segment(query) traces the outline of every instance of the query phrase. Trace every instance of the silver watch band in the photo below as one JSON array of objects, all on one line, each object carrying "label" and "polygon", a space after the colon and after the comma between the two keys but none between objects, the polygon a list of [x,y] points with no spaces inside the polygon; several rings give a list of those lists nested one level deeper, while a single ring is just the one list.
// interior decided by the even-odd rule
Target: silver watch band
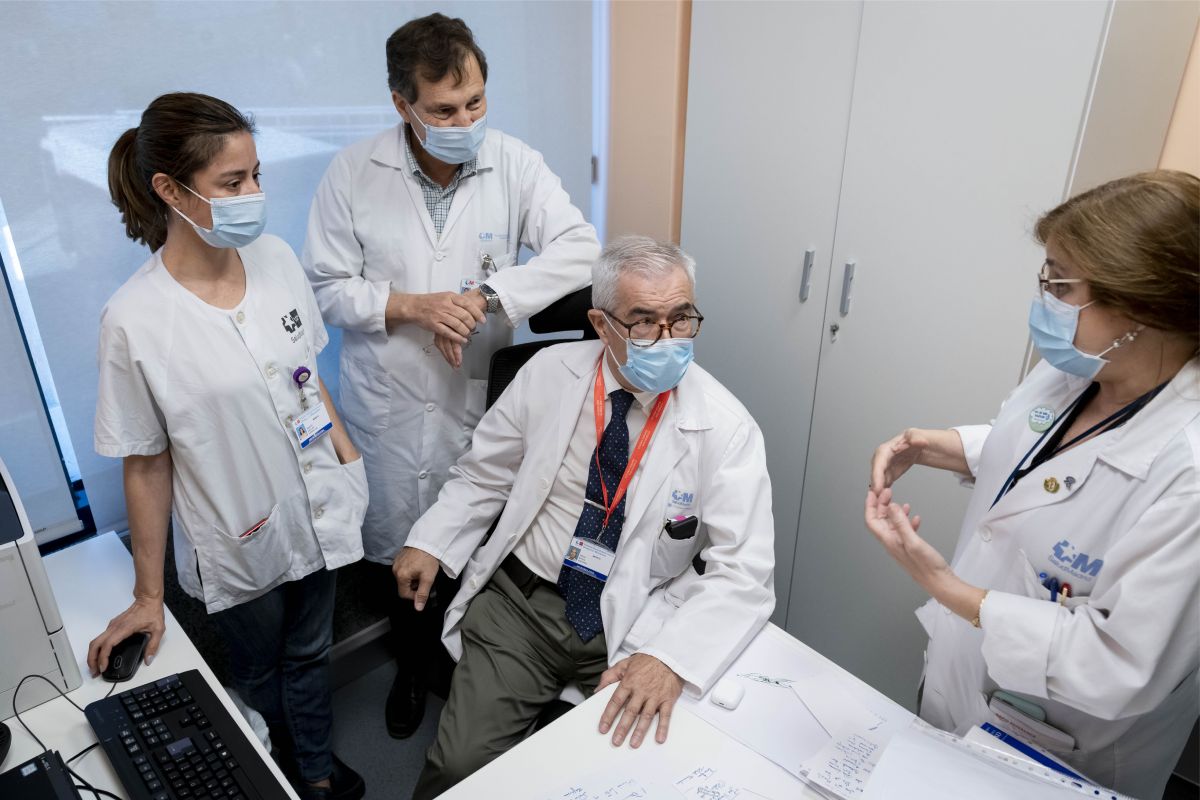
[{"label": "silver watch band", "polygon": [[501,307],[501,303],[499,295],[490,287],[485,284],[480,286],[480,291],[486,302],[486,314],[492,314],[497,313]]}]

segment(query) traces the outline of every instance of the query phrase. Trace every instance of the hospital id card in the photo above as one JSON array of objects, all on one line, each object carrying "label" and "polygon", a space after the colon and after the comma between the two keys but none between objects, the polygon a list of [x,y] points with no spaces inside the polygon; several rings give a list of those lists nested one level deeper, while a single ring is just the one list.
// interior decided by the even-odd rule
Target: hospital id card
[{"label": "hospital id card", "polygon": [[296,436],[299,442],[301,449],[305,449],[332,429],[332,423],[323,402],[319,402],[314,406],[295,418],[292,424]]},{"label": "hospital id card", "polygon": [[563,562],[565,566],[587,575],[602,582],[606,581],[615,560],[615,552],[609,549],[595,540],[579,537],[573,537],[567,551]]}]

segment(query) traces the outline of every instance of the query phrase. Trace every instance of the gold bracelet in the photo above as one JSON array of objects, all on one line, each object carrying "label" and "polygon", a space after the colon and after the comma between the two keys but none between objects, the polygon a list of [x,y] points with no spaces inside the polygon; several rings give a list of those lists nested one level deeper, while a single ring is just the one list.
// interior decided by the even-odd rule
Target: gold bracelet
[{"label": "gold bracelet", "polygon": [[981,598],[976,614],[973,619],[969,620],[971,625],[976,628],[981,628],[981,615],[983,606],[988,596],[990,590],[986,590]]}]

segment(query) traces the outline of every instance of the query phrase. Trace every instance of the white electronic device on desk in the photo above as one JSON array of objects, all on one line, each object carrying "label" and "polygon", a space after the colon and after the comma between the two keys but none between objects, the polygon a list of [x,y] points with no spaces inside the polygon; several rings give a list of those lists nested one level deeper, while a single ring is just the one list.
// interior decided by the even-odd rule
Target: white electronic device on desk
[{"label": "white electronic device on desk", "polygon": [[[8,719],[16,712],[23,712],[59,695],[55,687],[66,693],[81,686],[82,678],[65,629],[27,517],[8,470],[0,459],[0,643],[0,720]],[[29,681],[22,687],[14,710],[14,695],[23,678],[32,675],[43,676],[54,685],[41,680]]]}]

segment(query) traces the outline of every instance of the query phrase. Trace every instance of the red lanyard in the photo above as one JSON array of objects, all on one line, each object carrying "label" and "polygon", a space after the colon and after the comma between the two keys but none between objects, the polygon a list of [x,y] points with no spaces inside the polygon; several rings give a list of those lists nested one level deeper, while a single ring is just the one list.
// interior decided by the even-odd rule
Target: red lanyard
[{"label": "red lanyard", "polygon": [[610,501],[599,460],[599,450],[604,435],[605,403],[606,396],[602,357],[598,365],[594,387],[594,415],[596,427],[597,443],[595,454],[596,464],[600,481],[606,514],[602,530],[607,528],[612,514],[621,501],[647,449],[664,411],[670,396],[670,390],[659,394],[632,452],[627,466],[613,497]]}]

